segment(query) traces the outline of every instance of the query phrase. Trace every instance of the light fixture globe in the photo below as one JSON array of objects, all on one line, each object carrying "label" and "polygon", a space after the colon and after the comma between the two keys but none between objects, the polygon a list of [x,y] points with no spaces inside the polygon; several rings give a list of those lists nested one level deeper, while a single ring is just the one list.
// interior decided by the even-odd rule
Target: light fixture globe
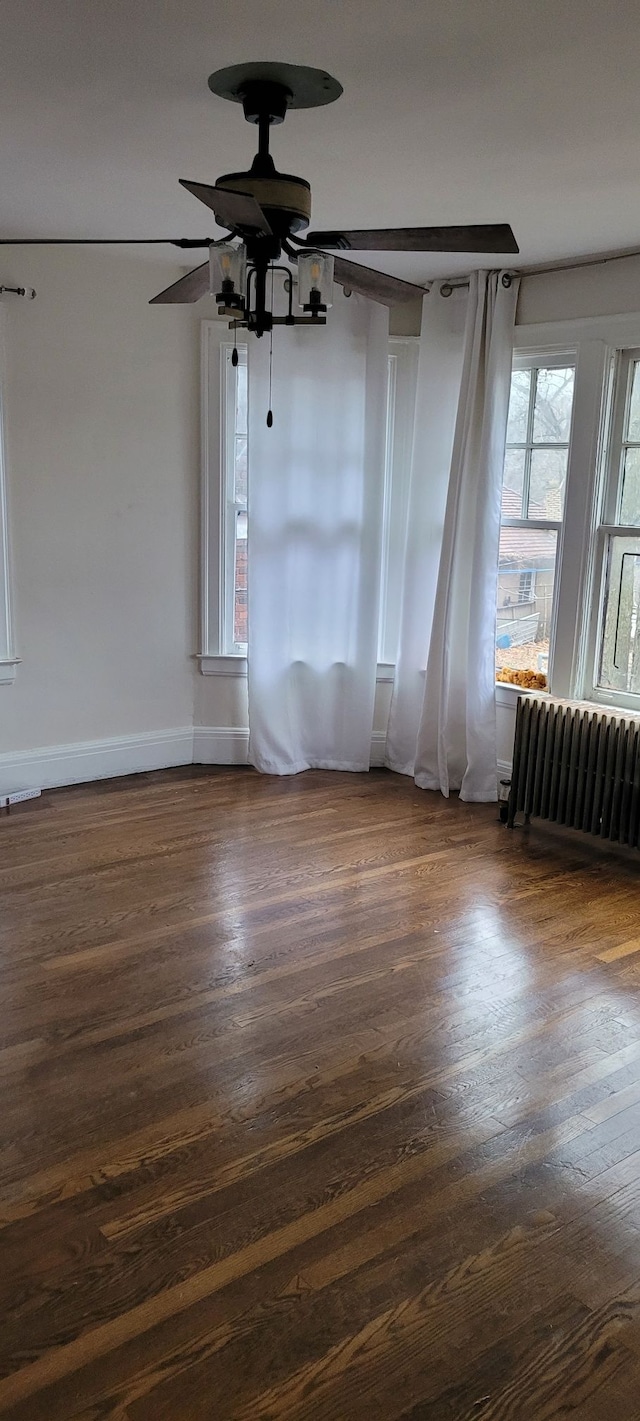
[{"label": "light fixture globe", "polygon": [[334,258],[328,253],[311,251],[300,253],[298,257],[298,302],[304,310],[312,313],[327,310],[333,303]]},{"label": "light fixture globe", "polygon": [[210,247],[209,258],[210,280],[210,293],[221,300],[225,306],[243,308],[245,303],[246,291],[247,252],[244,244],[225,243]]}]

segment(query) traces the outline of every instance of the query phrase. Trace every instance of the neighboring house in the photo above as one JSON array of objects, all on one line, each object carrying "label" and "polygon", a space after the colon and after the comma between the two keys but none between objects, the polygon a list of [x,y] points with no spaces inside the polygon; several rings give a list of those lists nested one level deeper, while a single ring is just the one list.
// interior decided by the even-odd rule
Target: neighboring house
[{"label": "neighboring house", "polygon": [[[501,530],[498,573],[496,641],[499,648],[548,641],[552,613],[556,547],[556,533],[552,531],[503,526]],[[505,487],[502,496],[502,516],[518,518],[521,514],[521,495]],[[557,516],[549,507],[537,507],[530,505],[530,517],[544,519]]]}]

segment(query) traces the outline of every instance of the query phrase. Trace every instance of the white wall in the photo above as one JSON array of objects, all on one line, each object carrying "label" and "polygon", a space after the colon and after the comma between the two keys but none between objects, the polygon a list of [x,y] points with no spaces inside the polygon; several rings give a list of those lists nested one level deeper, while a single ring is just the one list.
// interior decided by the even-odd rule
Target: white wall
[{"label": "white wall", "polygon": [[630,257],[601,264],[525,277],[521,281],[517,313],[517,325],[526,325],[635,312],[640,311],[640,257]]},{"label": "white wall", "polygon": [[192,308],[148,307],[149,298],[184,269],[165,260],[98,249],[14,249],[1,256],[0,280],[36,287],[34,302],[5,296],[5,416],[17,653],[22,659],[14,685],[0,686],[0,753],[192,726],[196,670],[197,502],[199,469],[198,324]]},{"label": "white wall", "polygon": [[247,690],[247,676],[200,676],[198,685],[196,689],[194,722],[196,726],[237,727],[248,727]]}]

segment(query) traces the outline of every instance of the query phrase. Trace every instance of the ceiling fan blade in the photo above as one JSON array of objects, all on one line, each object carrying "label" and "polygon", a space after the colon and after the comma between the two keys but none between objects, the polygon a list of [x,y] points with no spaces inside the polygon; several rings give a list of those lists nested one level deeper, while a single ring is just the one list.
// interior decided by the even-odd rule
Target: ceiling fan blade
[{"label": "ceiling fan blade", "polygon": [[511,227],[507,224],[482,224],[467,226],[458,226],[339,231],[317,231],[309,233],[306,238],[306,245],[349,250],[378,251],[415,251],[461,253],[481,252],[514,254],[520,252]]},{"label": "ceiling fan blade", "polygon": [[209,291],[209,262],[207,261],[184,276],[150,300],[149,304],[194,303]]},{"label": "ceiling fan blade", "polygon": [[100,238],[90,239],[71,238],[67,239],[58,238],[54,239],[44,238],[19,238],[5,239],[0,237],[0,245],[116,245],[155,244],[172,245],[185,249],[203,248],[212,245],[212,238],[196,239],[181,238],[177,239],[162,238],[146,239],[104,239]]},{"label": "ceiling fan blade", "polygon": [[272,230],[264,213],[258,202],[251,194],[232,191],[220,187],[187,181],[180,179],[180,184],[212,210],[219,224],[231,230],[257,232],[263,235],[272,235]]},{"label": "ceiling fan blade", "polygon": [[379,303],[390,307],[420,299],[426,294],[425,288],[356,263],[346,261],[340,257],[334,259],[334,276],[336,281],[348,290],[353,291]]}]

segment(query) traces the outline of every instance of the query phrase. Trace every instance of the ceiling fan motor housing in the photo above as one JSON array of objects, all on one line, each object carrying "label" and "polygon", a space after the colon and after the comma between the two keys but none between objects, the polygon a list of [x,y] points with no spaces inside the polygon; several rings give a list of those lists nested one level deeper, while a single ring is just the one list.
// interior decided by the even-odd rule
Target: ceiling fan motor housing
[{"label": "ceiling fan motor housing", "polygon": [[250,172],[229,174],[219,178],[215,187],[252,195],[265,213],[274,236],[279,242],[308,227],[311,211],[311,192],[309,183],[298,176],[278,173],[269,152],[269,130],[272,125],[282,123],[289,108],[309,108],[333,102],[342,92],[342,86],[325,71],[279,63],[251,63],[218,70],[209,77],[209,87],[220,96],[242,104],[246,120],[260,127],[260,146]]},{"label": "ceiling fan motor housing", "polygon": [[274,169],[268,175],[262,175],[253,171],[228,174],[217,179],[215,187],[225,190],[252,194],[266,215],[273,233],[281,240],[308,227],[311,213],[311,190],[308,182],[297,176],[279,173]]}]

